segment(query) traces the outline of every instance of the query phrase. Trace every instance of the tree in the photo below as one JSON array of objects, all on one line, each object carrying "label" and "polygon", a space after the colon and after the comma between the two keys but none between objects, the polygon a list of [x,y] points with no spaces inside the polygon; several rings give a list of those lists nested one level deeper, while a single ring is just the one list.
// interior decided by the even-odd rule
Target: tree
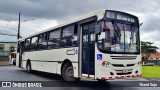
[{"label": "tree", "polygon": [[145,57],[142,57],[142,62],[143,62],[149,58],[152,53],[156,53],[158,48],[159,47],[154,46],[153,43],[149,42],[145,42],[141,41],[141,52],[145,54]]}]

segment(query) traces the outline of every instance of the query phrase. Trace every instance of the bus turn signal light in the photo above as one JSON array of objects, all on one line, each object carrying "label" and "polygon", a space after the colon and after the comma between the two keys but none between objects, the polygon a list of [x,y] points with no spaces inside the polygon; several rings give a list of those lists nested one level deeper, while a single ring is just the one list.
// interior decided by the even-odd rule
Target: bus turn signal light
[{"label": "bus turn signal light", "polygon": [[101,65],[104,66],[109,66],[109,62],[105,61],[103,61]]}]

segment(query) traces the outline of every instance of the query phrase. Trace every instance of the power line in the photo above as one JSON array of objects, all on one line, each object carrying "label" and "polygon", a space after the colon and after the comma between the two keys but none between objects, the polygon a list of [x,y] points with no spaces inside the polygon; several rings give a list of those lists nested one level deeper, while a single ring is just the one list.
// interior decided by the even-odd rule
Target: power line
[{"label": "power line", "polygon": [[2,33],[0,33],[0,35],[12,36],[18,36],[16,35],[8,34]]},{"label": "power line", "polygon": [[12,28],[1,25],[0,26],[0,27],[7,28],[15,31],[19,31],[16,29]]}]

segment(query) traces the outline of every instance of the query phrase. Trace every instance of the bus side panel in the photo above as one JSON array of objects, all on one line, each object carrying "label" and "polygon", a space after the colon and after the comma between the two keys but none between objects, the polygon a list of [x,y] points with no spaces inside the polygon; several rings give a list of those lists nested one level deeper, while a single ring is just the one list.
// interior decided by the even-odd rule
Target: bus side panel
[{"label": "bus side panel", "polygon": [[78,72],[78,63],[72,63],[74,71],[74,77],[79,77]]},{"label": "bus side panel", "polygon": [[[74,71],[74,77],[78,77],[77,78],[79,77],[78,72],[78,63],[72,63]],[[62,63],[58,63],[57,66],[57,74],[60,74],[61,76],[61,71],[62,67],[61,69]]]},{"label": "bus side panel", "polygon": [[58,63],[57,66],[56,70],[57,74],[60,74],[61,76],[61,67],[62,63]]},{"label": "bus side panel", "polygon": [[27,62],[27,60],[30,60],[31,62],[31,68],[34,70],[36,70],[40,68],[36,66],[38,65],[34,62],[37,60],[36,56],[36,52],[35,51],[31,52],[33,51],[29,52],[24,52],[23,55],[23,67],[26,68]]},{"label": "bus side panel", "polygon": [[60,62],[62,62],[62,63],[58,63],[57,68],[57,74],[61,74],[61,67],[64,60],[68,60],[67,59],[71,61],[73,66],[74,72],[74,77],[78,77],[78,52],[77,54],[78,50],[78,47],[71,47],[73,48],[69,48],[59,49],[59,53],[57,50],[57,54],[58,56],[61,55],[60,58]]},{"label": "bus side panel", "polygon": [[[95,49],[95,79],[101,79],[101,77],[106,77],[110,76],[111,69],[107,68],[108,67],[104,67],[103,68],[102,63],[104,60],[109,60],[108,56],[109,58],[109,55],[101,53],[102,52],[98,52],[100,51],[96,48]],[[95,44],[95,48],[96,46],[97,48],[97,44]],[[98,55],[102,55],[99,57],[97,57]],[[105,58],[104,56],[105,55]]]},{"label": "bus side panel", "polygon": [[26,66],[26,61],[29,59],[31,62],[31,66],[33,70],[35,70],[47,72],[61,74],[61,66],[64,60],[70,60],[72,63],[74,70],[74,76],[77,77],[78,77],[78,55],[77,50],[78,52],[78,47],[74,47],[70,48],[66,48],[58,49],[44,50],[40,51],[28,52],[24,52],[23,57],[23,66]]},{"label": "bus side panel", "polygon": [[24,70],[26,67],[26,65],[27,61],[22,61],[23,65]]}]

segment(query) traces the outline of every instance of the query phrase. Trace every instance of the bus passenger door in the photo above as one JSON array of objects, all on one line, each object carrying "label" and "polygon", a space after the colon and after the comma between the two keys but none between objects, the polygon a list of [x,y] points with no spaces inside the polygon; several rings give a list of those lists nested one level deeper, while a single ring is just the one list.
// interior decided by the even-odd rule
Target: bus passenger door
[{"label": "bus passenger door", "polygon": [[94,46],[95,48],[94,32],[94,23],[90,23],[88,24],[82,25],[82,76],[85,77],[83,76],[88,77],[94,77],[95,72],[94,61],[94,57],[95,51]]}]

